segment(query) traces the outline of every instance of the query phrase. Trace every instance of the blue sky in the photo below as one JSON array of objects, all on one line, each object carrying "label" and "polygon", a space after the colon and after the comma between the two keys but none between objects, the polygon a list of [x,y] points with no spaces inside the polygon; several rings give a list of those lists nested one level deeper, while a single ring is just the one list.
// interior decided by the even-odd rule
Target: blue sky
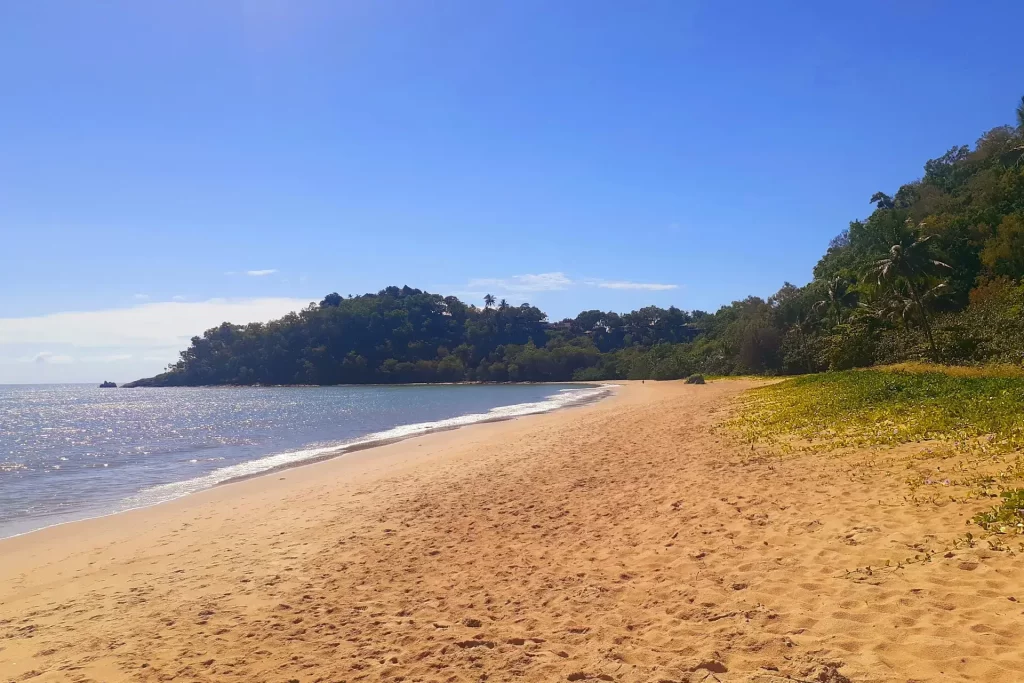
[{"label": "blue sky", "polygon": [[1006,27],[1021,25],[1020,3],[888,2],[863,3],[516,2],[58,2],[42,0],[0,6],[0,382],[127,380],[159,370],[193,334],[223,318],[272,317],[329,292],[360,293],[402,283],[471,299],[486,292],[539,305],[556,319],[589,308],[627,310],[651,303],[709,310],[749,294],[768,296],[787,280],[802,285],[832,236],[869,211],[868,196],[919,177],[924,161],[1011,120],[1023,87],[1024,57]]}]

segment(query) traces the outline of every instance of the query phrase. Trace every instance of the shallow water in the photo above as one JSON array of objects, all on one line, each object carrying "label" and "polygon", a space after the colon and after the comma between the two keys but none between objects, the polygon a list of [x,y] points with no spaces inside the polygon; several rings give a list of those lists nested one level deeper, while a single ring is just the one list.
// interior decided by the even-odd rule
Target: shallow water
[{"label": "shallow water", "polygon": [[608,389],[575,385],[489,385],[102,389],[84,385],[0,386],[0,539],[48,526],[162,502],[233,479],[338,454],[352,448],[477,422],[547,411],[599,398]]}]

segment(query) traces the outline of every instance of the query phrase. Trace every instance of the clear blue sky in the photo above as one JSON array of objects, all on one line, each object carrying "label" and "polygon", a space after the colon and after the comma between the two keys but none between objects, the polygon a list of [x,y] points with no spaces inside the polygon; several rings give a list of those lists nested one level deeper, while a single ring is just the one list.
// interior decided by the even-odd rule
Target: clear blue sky
[{"label": "clear blue sky", "polygon": [[[924,161],[1011,119],[1024,87],[1024,57],[1012,28],[1022,25],[1024,6],[1017,2],[734,3],[543,1],[485,2],[56,2],[41,0],[0,6],[0,381],[126,379],[163,367],[183,340],[220,316],[269,315],[332,291],[359,293],[401,283],[472,299],[485,291],[537,304],[557,319],[587,308],[626,310],[650,303],[711,310],[750,293],[768,297],[786,280],[802,285],[832,236],[869,211],[868,196],[919,177]],[[131,327],[161,328],[169,328],[136,339]]]}]

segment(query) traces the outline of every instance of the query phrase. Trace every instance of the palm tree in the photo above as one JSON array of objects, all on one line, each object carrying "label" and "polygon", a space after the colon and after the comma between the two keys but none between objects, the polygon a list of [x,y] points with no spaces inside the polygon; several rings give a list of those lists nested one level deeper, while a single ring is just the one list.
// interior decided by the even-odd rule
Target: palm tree
[{"label": "palm tree", "polygon": [[932,359],[936,362],[940,360],[933,336],[925,305],[925,301],[935,296],[945,285],[941,282],[937,287],[928,288],[929,279],[937,269],[951,269],[948,264],[933,258],[931,241],[934,235],[919,236],[919,228],[905,231],[897,237],[886,256],[873,262],[868,271],[877,279],[878,285],[886,285],[894,295],[898,295],[904,284],[918,314],[931,350]]},{"label": "palm tree", "polygon": [[495,304],[496,298],[490,294],[486,294],[484,297],[485,309],[489,309]]},{"label": "palm tree", "polygon": [[910,324],[913,319],[916,307],[916,304],[913,298],[901,292],[894,292],[887,297],[878,308],[877,312],[877,316],[893,323],[901,323],[905,331],[909,331]]},{"label": "palm tree", "polygon": [[499,310],[503,311],[508,309],[509,305],[506,299],[502,298],[504,299],[501,299],[498,305]]},{"label": "palm tree", "polygon": [[842,323],[846,311],[856,305],[856,292],[851,289],[849,283],[839,275],[826,283],[825,298],[815,303],[811,309],[817,312],[825,311],[825,315],[836,324]]},{"label": "palm tree", "polygon": [[870,303],[861,302],[853,315],[859,318],[872,318],[894,324],[900,324],[908,331],[916,308],[916,304],[903,288],[895,288],[890,291],[886,292],[878,299]]}]

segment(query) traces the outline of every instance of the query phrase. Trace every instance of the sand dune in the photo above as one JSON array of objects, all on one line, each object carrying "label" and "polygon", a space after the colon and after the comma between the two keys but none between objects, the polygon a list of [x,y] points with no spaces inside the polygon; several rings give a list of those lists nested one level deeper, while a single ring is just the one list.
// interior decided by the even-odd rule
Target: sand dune
[{"label": "sand dune", "polygon": [[437,434],[221,488],[147,510],[56,528],[0,543],[0,680],[21,681],[540,681],[857,681],[1024,681],[1024,573],[1019,555],[951,545],[965,530],[961,506],[908,505],[899,469],[880,465],[870,457],[767,456],[713,428],[748,382],[730,381],[697,386],[661,382],[624,386],[617,397],[585,408]]}]

